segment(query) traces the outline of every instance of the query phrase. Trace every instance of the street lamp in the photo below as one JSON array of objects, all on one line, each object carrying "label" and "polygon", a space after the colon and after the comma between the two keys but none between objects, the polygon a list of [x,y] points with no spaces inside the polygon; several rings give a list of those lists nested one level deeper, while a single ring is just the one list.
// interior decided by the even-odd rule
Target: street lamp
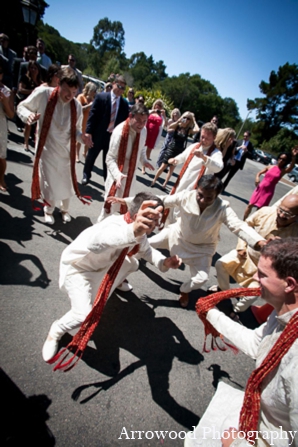
[{"label": "street lamp", "polygon": [[22,11],[23,15],[24,22],[26,26],[27,40],[27,46],[29,43],[29,29],[28,25],[29,25],[35,26],[36,23],[38,10],[37,6],[36,1],[32,0],[21,0]]},{"label": "street lamp", "polygon": [[239,135],[240,135],[242,130],[244,126],[246,121],[247,121],[248,117],[252,111],[250,111],[252,110],[248,111],[247,115],[244,121],[243,122],[241,127],[236,138],[238,141]]}]

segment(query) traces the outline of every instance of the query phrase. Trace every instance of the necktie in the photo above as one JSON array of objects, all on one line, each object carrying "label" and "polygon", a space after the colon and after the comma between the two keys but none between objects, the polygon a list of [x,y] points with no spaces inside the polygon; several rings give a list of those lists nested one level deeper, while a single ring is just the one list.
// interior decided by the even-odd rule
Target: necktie
[{"label": "necktie", "polygon": [[112,105],[110,121],[107,131],[110,132],[112,132],[114,128],[115,124],[116,113],[117,103],[116,99],[115,97]]}]

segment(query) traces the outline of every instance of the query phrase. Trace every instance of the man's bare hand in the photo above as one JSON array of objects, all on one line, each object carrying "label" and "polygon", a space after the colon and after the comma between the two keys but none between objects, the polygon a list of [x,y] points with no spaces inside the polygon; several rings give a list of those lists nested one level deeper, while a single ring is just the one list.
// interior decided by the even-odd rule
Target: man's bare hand
[{"label": "man's bare hand", "polygon": [[167,163],[170,164],[174,165],[175,167],[178,163],[178,162],[175,158],[171,158],[169,159],[168,159]]},{"label": "man's bare hand", "polygon": [[158,225],[161,218],[163,209],[161,205],[156,208],[151,208],[157,205],[157,202],[148,200],[149,201],[144,201],[141,207],[135,217],[133,226],[135,238],[141,236],[145,234],[150,234],[155,228]]},{"label": "man's bare hand", "polygon": [[122,204],[120,205],[125,205],[126,203],[124,199],[122,198],[111,196],[106,199],[107,202],[112,204],[117,203]]},{"label": "man's bare hand", "polygon": [[182,263],[182,259],[180,258],[176,255],[169,257],[165,259],[163,264],[164,264],[165,267],[175,269],[179,268],[179,267]]},{"label": "man's bare hand", "polygon": [[194,155],[195,155],[200,158],[203,158],[204,157],[203,150],[200,148],[194,150]]},{"label": "man's bare hand", "polygon": [[[229,429],[224,431],[221,439],[222,447],[230,447],[230,446],[235,439],[238,439],[238,435],[239,431],[234,428],[230,427]],[[242,439],[241,437],[240,439]]]},{"label": "man's bare hand", "polygon": [[148,162],[145,162],[144,165],[144,167],[148,168],[150,170],[154,170],[155,169],[153,165]]},{"label": "man's bare hand", "polygon": [[127,175],[121,174],[120,174],[116,181],[116,186],[118,189],[121,188],[122,181],[123,179],[127,178]]},{"label": "man's bare hand", "polygon": [[89,148],[93,147],[93,143],[91,134],[82,134],[82,139],[85,145]]},{"label": "man's bare hand", "polygon": [[30,125],[31,125],[39,120],[39,119],[41,115],[40,113],[31,113],[28,118],[27,120],[27,124]]},{"label": "man's bare hand", "polygon": [[239,260],[243,260],[247,259],[247,253],[246,249],[241,249],[243,250],[237,250],[237,255],[239,259]]}]

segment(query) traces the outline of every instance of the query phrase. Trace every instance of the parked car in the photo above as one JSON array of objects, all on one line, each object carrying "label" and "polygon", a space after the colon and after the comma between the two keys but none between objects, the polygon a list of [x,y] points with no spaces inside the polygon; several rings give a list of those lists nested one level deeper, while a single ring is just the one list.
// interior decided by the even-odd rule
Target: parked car
[{"label": "parked car", "polygon": [[262,150],[258,149],[256,149],[255,152],[255,160],[262,163],[266,165],[270,164],[272,159],[272,155],[264,152]]},{"label": "parked car", "polygon": [[84,82],[84,83],[91,82],[92,82],[97,85],[98,91],[99,92],[100,92],[104,91],[105,87],[105,82],[99,79],[92,77],[88,75],[82,75]]},{"label": "parked car", "polygon": [[292,182],[298,182],[298,166],[295,166],[291,172],[287,174],[289,178]]}]

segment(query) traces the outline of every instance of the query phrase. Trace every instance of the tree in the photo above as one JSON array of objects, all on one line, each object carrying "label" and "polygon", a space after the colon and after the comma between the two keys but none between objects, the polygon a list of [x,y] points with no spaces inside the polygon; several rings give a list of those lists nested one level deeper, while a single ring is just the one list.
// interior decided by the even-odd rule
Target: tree
[{"label": "tree", "polygon": [[90,43],[96,48],[100,56],[102,56],[107,52],[114,52],[120,54],[123,50],[125,42],[124,34],[125,34],[122,23],[118,21],[111,22],[107,17],[100,20],[94,28],[93,38]]},{"label": "tree", "polygon": [[262,150],[271,152],[276,155],[282,152],[290,152],[293,147],[298,145],[298,137],[296,133],[286,128],[282,128],[276,135],[267,142],[263,142],[261,148]]},{"label": "tree", "polygon": [[259,87],[264,96],[263,98],[257,98],[253,100],[248,100],[247,105],[249,110],[257,109],[257,116],[256,114],[257,121],[254,130],[260,142],[270,140],[284,127],[294,131],[298,131],[298,65],[286,63],[278,69],[277,73],[272,71],[269,78],[269,82],[262,81]]},{"label": "tree", "polygon": [[133,79],[133,83],[136,88],[143,89],[150,89],[156,83],[165,79],[167,75],[165,71],[166,67],[162,61],[155,62],[152,55],[147,57],[144,52],[139,52],[132,55],[128,61],[128,71],[131,75]]}]

